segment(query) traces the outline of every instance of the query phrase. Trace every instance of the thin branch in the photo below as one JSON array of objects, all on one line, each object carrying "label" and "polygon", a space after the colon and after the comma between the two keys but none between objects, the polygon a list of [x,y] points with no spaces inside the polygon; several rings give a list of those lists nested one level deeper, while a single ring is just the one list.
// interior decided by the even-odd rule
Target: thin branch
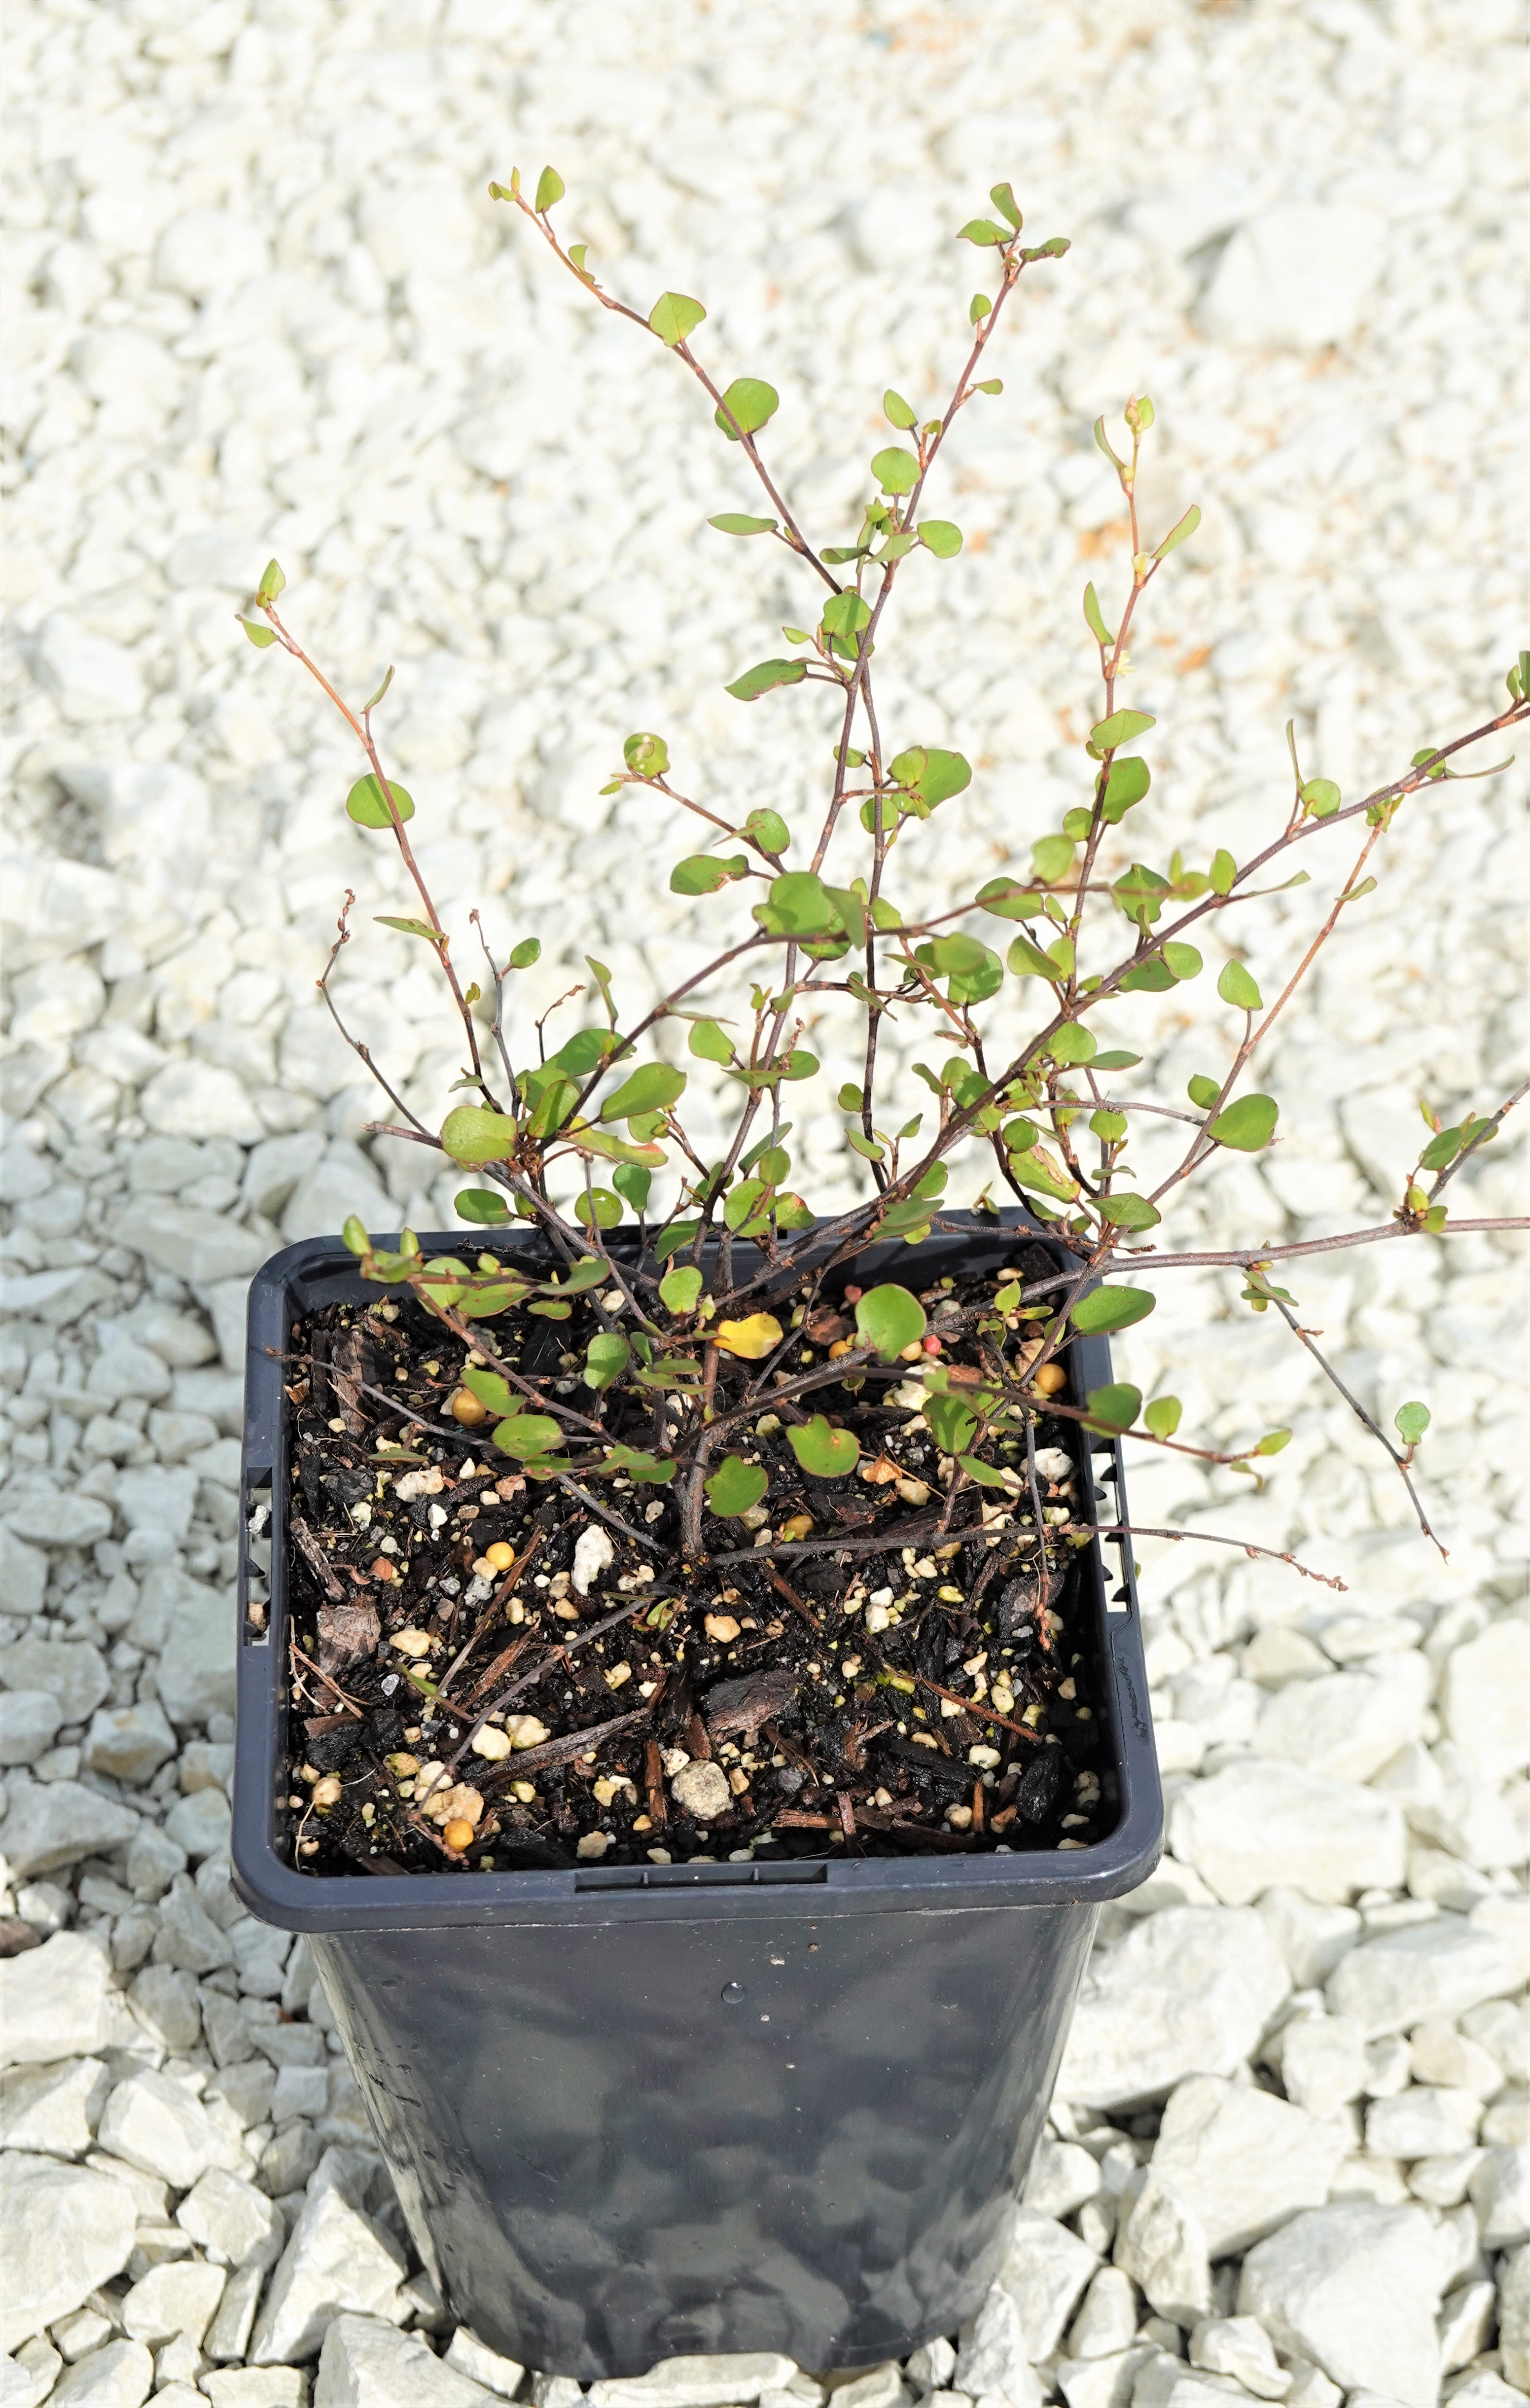
[{"label": "thin branch", "polygon": [[1281,1297],[1270,1293],[1269,1298],[1286,1324],[1366,1430],[1377,1440],[1393,1462],[1405,1485],[1423,1535],[1436,1545],[1443,1559],[1449,1561],[1449,1552],[1429,1523],[1411,1477],[1408,1462],[1345,1383]]},{"label": "thin branch", "polygon": [[1036,1744],[1041,1744],[1040,1734],[1028,1726],[999,1712],[985,1700],[963,1697],[942,1686],[916,1669],[910,1668],[912,1677],[922,1689],[942,1700],[951,1702],[977,1720],[998,1726]]},{"label": "thin branch", "polygon": [[347,890],[337,923],[337,932],[323,970],[316,983],[338,1034],[355,1053],[395,1108],[412,1125],[412,1131],[426,1142],[437,1142],[392,1085],[375,1061],[367,1045],[351,1034],[342,1019],[330,988],[330,980],[342,948],[350,940],[348,921],[355,901],[354,892]]},{"label": "thin branch", "polygon": [[1340,1592],[1347,1592],[1348,1584],[1336,1575],[1324,1575],[1301,1563],[1293,1553],[1274,1549],[1237,1537],[1194,1529],[1151,1526],[1122,1523],[1104,1525],[1071,1524],[1058,1526],[1058,1536],[1080,1533],[1100,1537],[1154,1537],[1178,1542],[1191,1541],[1237,1548],[1251,1558],[1265,1558],[1283,1563],[1306,1578]]},{"label": "thin branch", "polygon": [[1365,864],[1383,833],[1385,823],[1379,820],[1371,828],[1342,889],[1285,985],[1255,1031],[1251,1011],[1247,1032],[1223,1082],[1219,1094],[1208,1111],[1207,1120],[1177,1168],[1152,1190],[1150,1200],[1156,1204],[1162,1196],[1194,1171],[1217,1141],[1207,1132],[1224,1108],[1245,1065],[1270,1030],[1334,931],[1345,905],[1351,899]]},{"label": "thin branch", "polygon": [[[730,425],[785,525],[792,547],[813,566],[834,593],[839,590],[837,583],[802,535],[789,509],[765,466],[751,434],[741,427],[685,341],[665,345],[694,374]],[[539,214],[516,187],[492,187],[493,197],[508,198],[539,231],[552,251],[575,278],[606,308],[663,341],[640,312],[604,292],[592,275],[577,266],[561,245],[545,212]]]},{"label": "thin branch", "polygon": [[1430,1191],[1430,1200],[1432,1204],[1467,1160],[1495,1135],[1509,1114],[1530,1092],[1530,1080],[1526,1080],[1511,1093],[1449,1165],[1437,1175]]},{"label": "thin branch", "polygon": [[501,1110],[482,1077],[476,1028],[450,956],[450,941],[405,831],[405,822],[370,731],[370,707],[359,717],[347,706],[334,686],[281,622],[273,600],[263,594],[257,596],[258,605],[286,651],[307,669],[333,703],[361,743],[388,811],[394,840],[436,939],[434,950],[451,994],[467,1039],[475,1078],[493,1107]]},{"label": "thin branch", "polygon": [[667,1561],[672,1559],[669,1552],[650,1533],[639,1530],[610,1509],[601,1503],[585,1488],[570,1476],[559,1473],[556,1480],[559,1486],[575,1497],[602,1520],[626,1537]]},{"label": "thin branch", "polygon": [[[1438,750],[1401,778],[1323,820],[1308,820],[1283,833],[1238,870],[1234,889],[1293,846],[1406,796],[1430,782],[1430,770],[1465,748],[1507,726],[1523,724],[1530,715],[1530,703],[1523,702]],[[879,1216],[879,1207],[910,1195],[919,1179],[973,1125],[979,1112],[1021,1076],[1027,1063],[1047,1046],[1071,1014],[1061,1009],[978,1096],[956,1112],[927,1154],[900,1176],[886,1197],[859,1214],[864,1226]],[[1151,949],[1156,953],[1223,905],[1225,899],[1214,893],[1193,903],[1173,924],[1154,935]],[[1102,979],[1088,999],[1090,1008],[1112,998],[1137,958],[1136,953]]]},{"label": "thin branch", "polygon": [[[614,1628],[627,1623],[655,1600],[645,1592],[598,1623],[581,1627],[578,1633],[559,1641],[527,1670],[488,1700],[447,1762],[447,1770],[454,1770],[471,1747],[479,1731],[518,1697],[538,1684],[554,1667]],[[507,1760],[512,1768],[516,1758]]]}]

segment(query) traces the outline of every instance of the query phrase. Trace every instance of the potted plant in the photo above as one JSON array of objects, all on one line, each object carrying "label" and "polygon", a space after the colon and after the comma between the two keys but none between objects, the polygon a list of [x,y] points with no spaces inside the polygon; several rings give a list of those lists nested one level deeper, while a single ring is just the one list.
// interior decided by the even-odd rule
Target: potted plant
[{"label": "potted plant", "polygon": [[[1249,1082],[1260,1039],[1372,876],[1395,813],[1488,729],[1418,752],[1401,776],[1357,802],[1298,762],[1268,843],[1250,859],[1134,861],[1125,822],[1149,790],[1148,715],[1122,700],[1129,637],[1198,509],[1155,538],[1138,523],[1137,473],[1152,405],[1132,398],[1112,461],[1131,527],[1120,602],[1082,599],[1102,686],[1072,810],[1027,836],[1029,866],[934,912],[917,900],[927,824],[972,783],[964,755],[880,724],[875,674],[898,582],[960,552],[961,530],[924,509],[962,416],[1000,393],[989,357],[1018,283],[1068,248],[1028,244],[1009,185],[962,233],[991,266],[946,407],[924,418],[892,390],[859,518],[828,548],[805,534],[761,452],[778,394],[755,375],[715,380],[694,343],[702,305],[668,292],[645,314],[606,293],[551,221],[564,184],[547,168],[534,195],[495,185],[590,297],[674,354],[762,496],[711,526],[792,553],[808,622],[728,689],[749,706],[790,686],[828,689],[833,755],[819,824],[796,829],[769,806],[737,815],[679,791],[662,736],[634,733],[605,792],[636,787],[707,825],[669,885],[731,920],[715,958],[636,1013],[592,956],[575,1026],[528,1025],[514,989],[540,946],[476,938],[464,965],[412,849],[413,799],[389,772],[374,723],[393,676],[353,711],[287,626],[273,562],[244,625],[320,681],[361,748],[350,818],[396,844],[419,907],[382,924],[429,953],[460,1017],[463,1073],[436,1123],[417,1118],[356,1038],[392,1108],[376,1125],[458,1168],[465,1234],[343,1232],[279,1254],[251,1290],[235,1869],[251,1910],[307,1934],[422,2251],[462,2318],[508,2355],[586,2379],[695,2349],[778,2349],[808,2365],[871,2363],[951,2329],[980,2302],[1048,2099],[1098,1908],[1151,1869],[1162,1826],[1119,1457],[1121,1435],[1251,1469],[1290,1436],[1253,1428],[1240,1449],[1194,1446],[1177,1404],[1112,1377],[1108,1340],[1154,1310],[1151,1275],[1211,1259],[1241,1266],[1248,1303],[1299,1326],[1280,1256],[1451,1228],[1442,1191],[1502,1116],[1427,1130],[1389,1224],[1299,1247],[1174,1253],[1163,1217],[1197,1171],[1275,1141],[1279,1106]],[[1214,955],[1222,1067],[1171,1099],[1138,1091],[1139,1053],[1098,1035],[1100,1021],[1199,978]],[[1346,828],[1361,839],[1322,924],[1268,1004],[1249,963],[1248,906]],[[835,1086],[863,1197],[827,1216],[792,1183],[791,1090],[815,1078]],[[943,1207],[951,1159],[978,1147],[990,1180],[975,1210]],[[1356,1405],[1407,1484],[1428,1415],[1404,1403],[1394,1441]],[[349,895],[321,988],[345,1034],[333,975],[350,936]],[[1525,716],[1525,655],[1494,729]],[[851,1016],[852,1054],[831,1070],[808,1042],[839,1041]],[[904,1083],[900,1050],[911,1031],[933,1040]]]}]

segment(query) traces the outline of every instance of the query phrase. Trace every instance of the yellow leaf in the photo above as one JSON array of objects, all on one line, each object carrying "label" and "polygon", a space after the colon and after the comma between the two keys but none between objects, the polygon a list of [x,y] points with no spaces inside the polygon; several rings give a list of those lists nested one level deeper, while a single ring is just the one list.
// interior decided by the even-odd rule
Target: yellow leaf
[{"label": "yellow leaf", "polygon": [[759,1312],[738,1321],[725,1321],[720,1324],[715,1334],[718,1345],[726,1353],[748,1360],[758,1360],[769,1354],[781,1340],[783,1334],[780,1324],[771,1314]]}]

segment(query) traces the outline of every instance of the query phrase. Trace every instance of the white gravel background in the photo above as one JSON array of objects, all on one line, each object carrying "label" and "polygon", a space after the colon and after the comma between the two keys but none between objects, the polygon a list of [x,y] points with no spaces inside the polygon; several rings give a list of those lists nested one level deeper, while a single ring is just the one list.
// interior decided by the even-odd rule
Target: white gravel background
[{"label": "white gravel background", "polygon": [[[372,1105],[312,995],[340,893],[354,884],[365,929],[344,991],[358,1024],[433,1111],[457,1063],[446,1023],[404,942],[369,927],[399,888],[380,848],[340,812],[355,767],[287,663],[245,645],[232,609],[276,552],[293,620],[351,692],[397,663],[391,756],[420,806],[416,833],[456,924],[481,899],[499,939],[537,932],[539,1009],[595,949],[635,999],[697,960],[714,908],[668,896],[668,865],[690,848],[638,802],[600,802],[632,726],[657,726],[703,794],[800,817],[832,740],[804,695],[742,710],[724,680],[771,650],[804,595],[761,548],[731,545],[704,521],[751,505],[686,379],[561,281],[484,183],[552,158],[568,180],[561,222],[645,308],[664,286],[696,293],[722,375],[762,373],[782,394],[770,449],[791,491],[828,541],[840,538],[894,382],[919,405],[949,381],[979,256],[950,240],[996,177],[1011,177],[1037,237],[1070,235],[1062,267],[1036,272],[1002,340],[1003,399],[974,406],[953,445],[947,508],[967,532],[961,562],[909,564],[902,644],[884,645],[883,716],[903,741],[956,742],[979,767],[923,842],[929,892],[990,873],[1080,797],[1080,736],[1094,714],[1078,598],[1086,575],[1114,589],[1118,497],[1088,435],[1131,389],[1159,408],[1147,508],[1161,531],[1194,498],[1203,531],[1159,587],[1130,698],[1153,710],[1156,782],[1133,850],[1245,848],[1283,807],[1282,722],[1294,714],[1311,765],[1353,794],[1500,701],[1524,634],[1521,12],[1501,0],[995,0],[988,9],[675,1],[659,10],[505,0],[55,0],[19,7],[10,26],[0,2181],[12,2281],[0,2400],[426,2408],[505,2395],[522,2372],[450,2337],[366,2140],[305,1954],[244,1918],[225,1883],[232,1663],[224,1609],[234,1555],[243,1291],[265,1254],[360,1209],[375,1227],[443,1211],[358,1135]],[[1213,1431],[1298,1435],[1259,1492],[1141,1466],[1137,1517],[1294,1546],[1351,1586],[1341,1597],[1237,1555],[1140,1547],[1171,1855],[1144,1890],[1108,1916],[1008,2266],[977,2328],[858,2387],[852,2408],[1512,2407],[1530,2388],[1530,2156],[1523,2000],[1529,1682],[1521,1407],[1511,1380],[1524,1289],[1518,1240],[1397,1245],[1305,1268],[1292,1283],[1348,1378],[1386,1419],[1407,1396],[1437,1419],[1422,1455],[1448,1566],[1413,1533],[1400,1487],[1287,1336],[1236,1304],[1236,1282],[1168,1287],[1156,1318],[1120,1349],[1145,1389],[1162,1380]],[[1411,804],[1390,840],[1380,890],[1286,1021],[1265,1079],[1282,1102],[1281,1147],[1256,1165],[1223,1167],[1170,1240],[1254,1240],[1382,1218],[1416,1144],[1418,1102],[1486,1110],[1523,1073],[1520,773]],[[834,1080],[799,1093],[798,1164],[816,1199],[853,1192],[828,1106]],[[1269,991],[1322,908],[1317,884],[1269,908],[1251,964]],[[683,2394],[783,2406],[788,2370],[717,2364]],[[1508,1140],[1458,1184],[1459,1210],[1511,1211],[1521,1196]],[[1167,1094],[1215,1050],[1164,1011],[1150,1035]],[[594,2408],[670,2408],[675,2384],[603,2391]],[[572,2387],[527,2377],[536,2408],[574,2408]]]}]

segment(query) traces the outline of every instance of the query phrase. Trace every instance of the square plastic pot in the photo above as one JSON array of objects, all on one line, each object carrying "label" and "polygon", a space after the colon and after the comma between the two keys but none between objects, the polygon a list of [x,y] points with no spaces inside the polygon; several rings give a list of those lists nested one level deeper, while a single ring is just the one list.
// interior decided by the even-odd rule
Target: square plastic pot
[{"label": "square plastic pot", "polygon": [[[236,1889],[258,1917],[305,1934],[418,2248],[457,2316],[505,2355],[580,2380],[637,2372],[671,2354],[775,2350],[816,2370],[876,2363],[955,2329],[979,2307],[1004,2246],[1007,2214],[1040,2133],[1100,1905],[1145,1880],[1160,1854],[1163,1814],[1128,1546],[1112,1595],[1098,1541],[1080,1555],[1112,1828],[1097,1844],[1052,1853],[323,1878],[299,1873],[278,1847],[290,1705],[284,1568],[290,1440],[281,1357],[298,1315],[365,1290],[340,1241],[319,1239],[274,1256],[250,1289],[233,1855]],[[852,1268],[860,1282],[996,1268],[1033,1226],[1010,1213],[958,1236],[870,1249]],[[1075,1392],[1109,1379],[1106,1342],[1084,1339],[1072,1348]],[[1087,1467],[1114,1484],[1124,1519],[1118,1448],[1094,1440]]]}]

